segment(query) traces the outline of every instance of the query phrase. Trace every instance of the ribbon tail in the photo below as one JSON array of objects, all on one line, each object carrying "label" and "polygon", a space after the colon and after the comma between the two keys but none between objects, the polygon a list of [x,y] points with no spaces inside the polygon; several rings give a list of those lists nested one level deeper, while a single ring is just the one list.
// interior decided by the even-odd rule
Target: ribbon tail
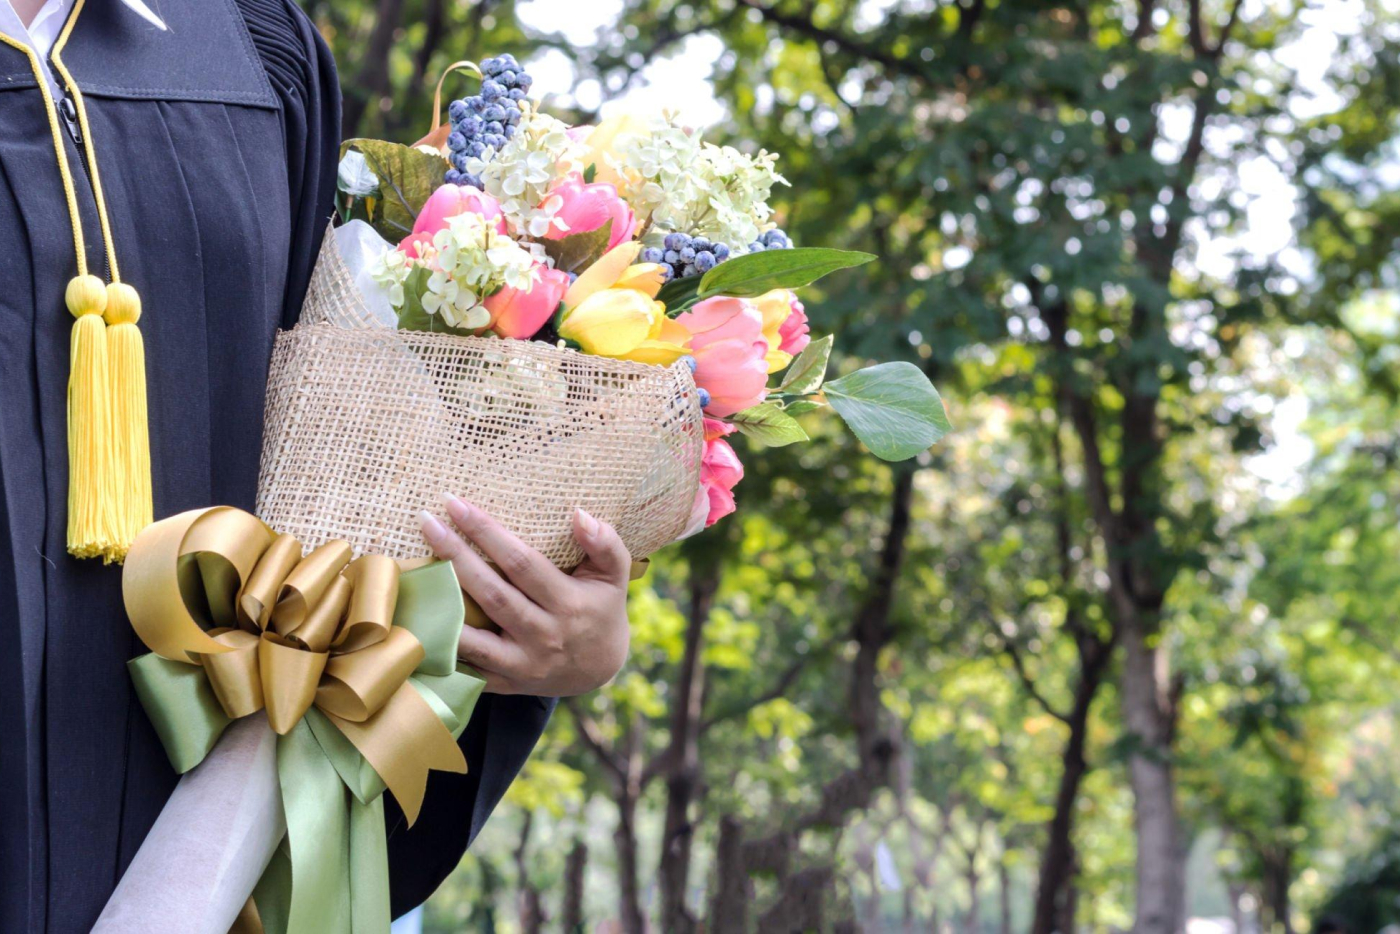
[{"label": "ribbon tail", "polygon": [[292,898],[292,867],[288,841],[285,835],[256,886],[252,895],[264,934],[289,934],[287,924]]},{"label": "ribbon tail", "polygon": [[363,722],[350,721],[329,713],[325,714],[377,772],[400,805],[410,827],[420,812],[429,770],[436,769],[464,774],[467,768],[465,758],[448,728],[411,683],[405,683],[374,716]]},{"label": "ribbon tail", "polygon": [[379,795],[366,804],[354,799],[349,800],[350,847],[349,852],[349,887],[353,934],[384,934],[391,926],[391,916],[386,826],[383,808],[383,798]]},{"label": "ribbon tail", "polygon": [[177,773],[183,774],[201,762],[213,747],[231,721],[224,712],[202,668],[163,658],[153,652],[130,660],[127,664],[136,694],[156,731],[171,763]]},{"label": "ribbon tail", "polygon": [[302,932],[351,932],[352,926],[349,880],[351,863],[351,819],[348,793],[338,773],[303,720],[278,741],[278,769],[288,830],[287,843],[290,868],[290,896],[287,902],[285,930],[291,934]]}]

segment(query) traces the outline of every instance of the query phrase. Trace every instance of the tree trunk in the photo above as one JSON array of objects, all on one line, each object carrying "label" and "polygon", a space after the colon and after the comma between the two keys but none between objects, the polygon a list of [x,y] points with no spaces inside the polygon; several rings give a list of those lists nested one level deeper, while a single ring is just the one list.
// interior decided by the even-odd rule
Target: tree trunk
[{"label": "tree trunk", "polygon": [[1124,656],[1122,682],[1123,716],[1132,745],[1129,760],[1129,778],[1134,797],[1134,819],[1138,845],[1135,934],[1180,934],[1184,929],[1184,853],[1175,800],[1172,758],[1172,704],[1166,678],[1166,658],[1162,645],[1150,645],[1140,620],[1133,620],[1123,627]]},{"label": "tree trunk", "polygon": [[614,836],[617,850],[619,867],[619,912],[624,934],[646,934],[646,923],[643,911],[639,878],[639,846],[636,823],[639,789],[630,783],[617,797],[619,816]]},{"label": "tree trunk", "polygon": [[662,930],[676,934],[691,934],[697,921],[686,906],[694,832],[690,811],[700,782],[699,734],[703,703],[704,671],[702,660],[703,636],[718,585],[718,574],[714,564],[692,564],[691,573],[689,618],[671,713],[669,748],[667,752],[667,798],[659,868]]},{"label": "tree trunk", "polygon": [[968,854],[965,879],[969,897],[969,905],[964,927],[965,934],[979,934],[981,921],[980,890],[980,877],[976,864],[975,852]]},{"label": "tree trunk", "polygon": [[364,49],[364,53],[355,80],[345,87],[342,115],[342,134],[346,139],[360,135],[361,123],[371,102],[379,100],[389,89],[389,59],[403,10],[404,0],[378,0],[374,26]]},{"label": "tree trunk", "polygon": [[1012,924],[1012,912],[1010,888],[1010,872],[1004,854],[998,864],[998,883],[1000,922],[1000,934],[1011,934]]},{"label": "tree trunk", "polygon": [[1089,636],[1079,638],[1080,675],[1073,704],[1066,721],[1069,732],[1062,758],[1063,765],[1056,796],[1054,812],[1047,826],[1046,839],[1041,858],[1031,934],[1070,934],[1074,927],[1074,895],[1078,858],[1074,838],[1075,810],[1082,781],[1088,769],[1085,751],[1088,729],[1088,719],[1094,699],[1102,684],[1113,646]]},{"label": "tree trunk", "polygon": [[529,874],[529,860],[528,847],[533,824],[533,812],[527,811],[524,816],[519,841],[514,854],[517,876],[520,928],[523,934],[539,934],[543,930],[544,920],[541,893],[534,885]]},{"label": "tree trunk", "polygon": [[715,886],[709,912],[708,929],[716,934],[745,934],[752,893],[752,884],[742,856],[743,832],[741,823],[733,814],[727,814],[720,820],[718,841],[715,856]]},{"label": "tree trunk", "polygon": [[1291,914],[1290,893],[1292,878],[1292,849],[1284,847],[1260,855],[1264,868],[1262,907],[1268,918],[1267,925],[1261,925],[1262,934],[1293,934]]},{"label": "tree trunk", "polygon": [[566,860],[562,914],[562,929],[565,934],[584,934],[584,897],[588,850],[587,846],[583,839],[579,838],[575,842]]}]

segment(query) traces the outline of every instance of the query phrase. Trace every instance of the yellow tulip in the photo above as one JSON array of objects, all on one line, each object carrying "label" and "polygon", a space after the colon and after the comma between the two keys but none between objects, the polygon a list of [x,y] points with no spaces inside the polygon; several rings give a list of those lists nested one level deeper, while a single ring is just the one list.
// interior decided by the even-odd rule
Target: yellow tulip
[{"label": "yellow tulip", "polygon": [[670,364],[686,353],[690,335],[684,328],[666,316],[664,306],[639,290],[627,288],[606,288],[592,293],[567,313],[559,329],[560,336],[578,343],[586,353],[650,364]]},{"label": "yellow tulip", "polygon": [[578,307],[590,296],[599,291],[613,287],[633,263],[642,248],[641,242],[626,241],[611,249],[585,270],[578,277],[566,292],[563,300],[566,310]]},{"label": "yellow tulip", "polygon": [[783,369],[791,363],[793,356],[779,349],[782,342],[780,328],[791,313],[793,294],[787,289],[775,289],[763,294],[752,300],[760,311],[763,321],[763,336],[769,347],[766,359],[768,373],[772,374]]},{"label": "yellow tulip", "polygon": [[585,167],[591,164],[595,167],[593,181],[606,182],[618,187],[624,180],[610,165],[609,157],[620,158],[623,146],[630,137],[651,133],[649,121],[630,115],[620,115],[601,121],[585,139],[586,150],[581,160]]},{"label": "yellow tulip", "polygon": [[655,298],[666,281],[665,274],[665,267],[657,263],[642,263],[629,266],[618,279],[614,287],[630,289],[641,292],[651,298]]}]

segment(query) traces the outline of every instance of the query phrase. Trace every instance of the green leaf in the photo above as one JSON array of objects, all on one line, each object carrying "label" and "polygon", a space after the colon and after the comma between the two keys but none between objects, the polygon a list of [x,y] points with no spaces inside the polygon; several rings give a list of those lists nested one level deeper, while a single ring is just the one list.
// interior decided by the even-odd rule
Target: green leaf
[{"label": "green leaf", "polygon": [[596,163],[590,163],[585,169],[583,173],[583,180],[585,184],[592,184],[596,176],[597,167]]},{"label": "green leaf", "polygon": [[569,234],[559,239],[544,240],[543,244],[546,254],[554,260],[556,268],[568,272],[579,273],[607,252],[611,236],[613,222],[610,218],[603,226],[593,231]]},{"label": "green leaf", "polygon": [[370,169],[380,181],[381,206],[374,228],[389,240],[396,241],[411,233],[416,217],[428,199],[444,182],[448,164],[442,157],[424,152],[409,146],[378,140],[359,138],[341,143],[341,158],[350,148],[363,154]]},{"label": "green leaf", "polygon": [[874,454],[884,460],[897,461],[914,457],[938,441],[951,427],[939,395],[920,368],[906,362],[895,362],[873,366],[827,383],[823,391],[827,401]]},{"label": "green leaf", "polygon": [[695,298],[700,282],[700,277],[696,276],[674,279],[664,284],[657,296],[657,300],[661,301],[666,307],[669,315],[673,316],[686,308]]},{"label": "green leaf", "polygon": [[795,416],[805,414],[823,407],[825,404],[811,399],[799,399],[788,403],[784,406],[784,410],[788,415]]},{"label": "green leaf", "polygon": [[716,266],[702,277],[698,294],[702,298],[718,295],[738,297],[753,297],[777,288],[797,288],[805,286],[834,271],[862,265],[876,258],[873,254],[824,248],[795,248],[751,253],[734,257]]},{"label": "green leaf", "polygon": [[409,275],[404,285],[405,298],[403,307],[398,310],[398,327],[402,330],[421,331],[433,333],[449,333],[461,336],[471,336],[474,332],[466,329],[454,328],[446,324],[441,316],[428,313],[421,303],[421,297],[426,290],[426,282],[431,272],[426,267],[417,266]]},{"label": "green leaf", "polygon": [[779,386],[779,390],[797,395],[815,392],[823,384],[826,369],[834,340],[834,335],[827,335],[819,340],[810,343],[792,363]]},{"label": "green leaf", "polygon": [[729,420],[745,435],[767,446],[777,447],[808,439],[808,435],[794,419],[775,403],[765,402],[733,415]]}]

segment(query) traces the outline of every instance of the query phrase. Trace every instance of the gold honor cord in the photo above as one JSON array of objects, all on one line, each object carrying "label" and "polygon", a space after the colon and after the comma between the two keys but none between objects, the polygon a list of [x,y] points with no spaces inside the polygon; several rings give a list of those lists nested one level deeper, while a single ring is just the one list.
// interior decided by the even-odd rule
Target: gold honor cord
[{"label": "gold honor cord", "polygon": [[26,54],[44,102],[70,218],[78,275],[66,286],[65,303],[75,318],[70,343],[70,371],[67,398],[69,473],[67,551],[78,557],[103,557],[105,562],[122,562],[133,539],[153,519],[144,345],[137,324],[142,310],[139,296],[130,285],[122,283],[92,135],[81,91],[60,57],[86,1],[78,0],[55,44],[51,59],[72,97],[85,146],[90,178],[112,281],[107,284],[89,273],[81,217],[56,105],[38,56],[29,46],[1,33],[0,41]]}]

